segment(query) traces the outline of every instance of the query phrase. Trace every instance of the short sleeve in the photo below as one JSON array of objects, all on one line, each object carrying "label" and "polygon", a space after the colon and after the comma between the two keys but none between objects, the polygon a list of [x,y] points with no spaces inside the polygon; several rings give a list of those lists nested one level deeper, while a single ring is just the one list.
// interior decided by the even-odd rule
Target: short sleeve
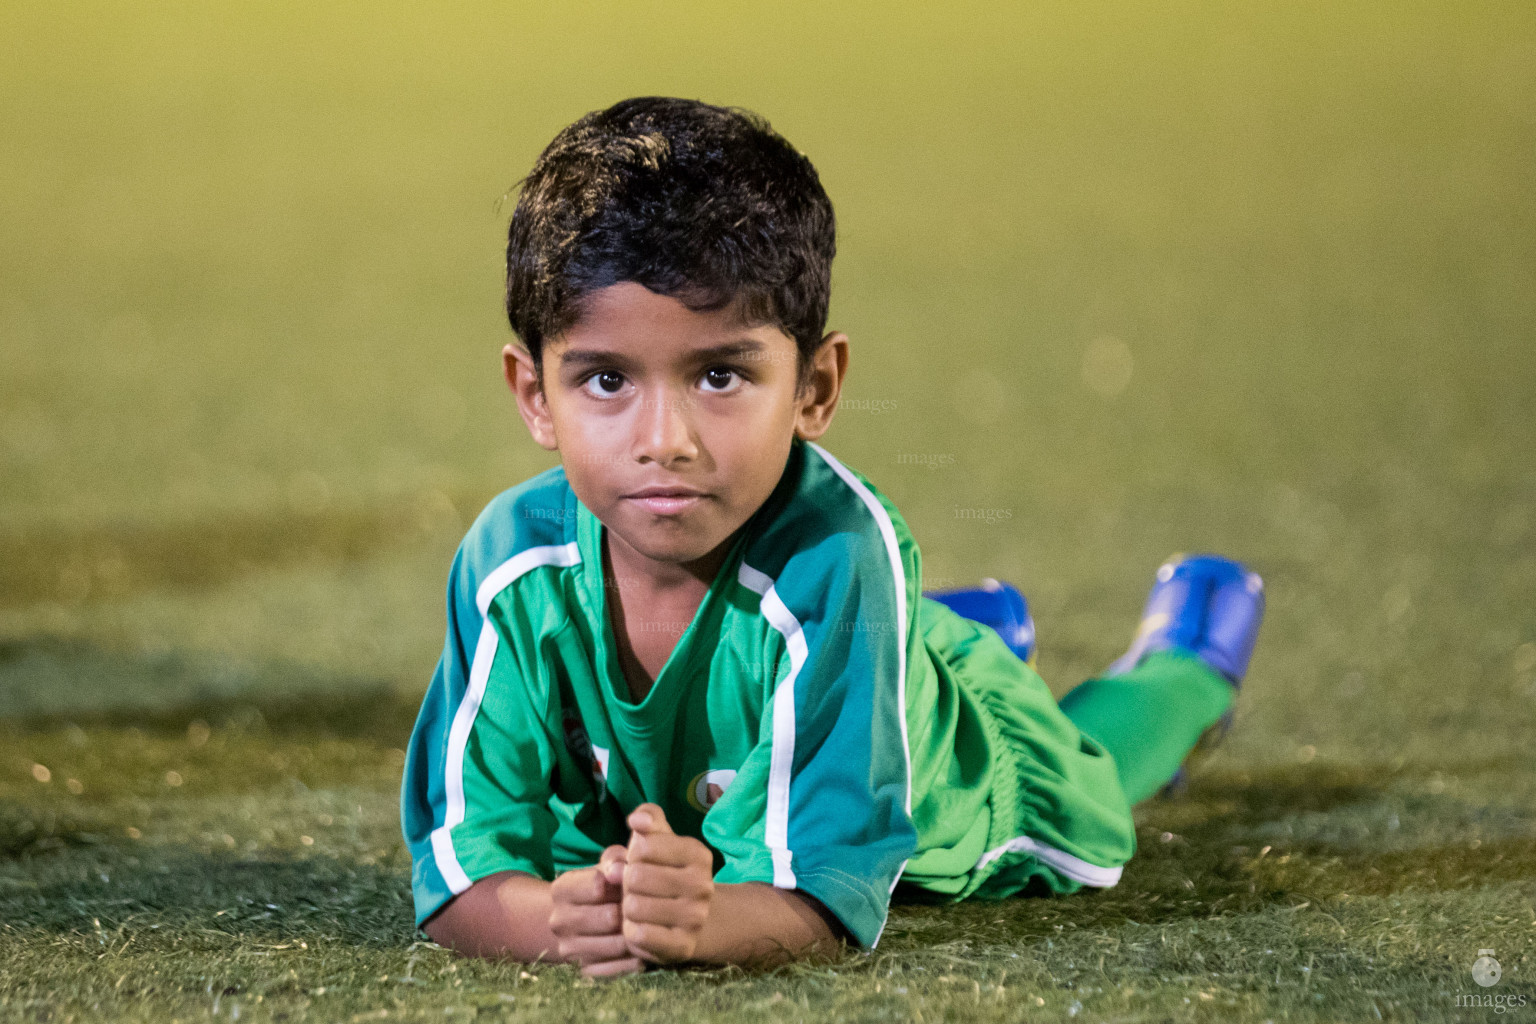
[{"label": "short sleeve", "polygon": [[506,593],[482,610],[461,553],[455,560],[449,587],[447,635],[444,650],[418,716],[408,749],[402,788],[402,825],[413,860],[412,887],[418,926],[477,880],[500,871],[515,870],[552,879],[551,842],[558,823],[549,807],[554,753],[544,718],[509,640],[508,617],[517,614]]},{"label": "short sleeve", "polygon": [[776,582],[748,566],[740,574],[743,583],[760,594],[762,614],[783,639],[775,684],[761,721],[758,742],[704,821],[704,836],[726,859],[716,879],[722,882],[762,881],[807,892],[827,907],[865,948],[874,946],[883,928],[896,878],[916,848],[917,834],[910,815],[909,754],[905,731],[904,672],[910,620],[905,611],[906,585],[882,546],[859,534],[830,536],[803,560],[791,559]]}]

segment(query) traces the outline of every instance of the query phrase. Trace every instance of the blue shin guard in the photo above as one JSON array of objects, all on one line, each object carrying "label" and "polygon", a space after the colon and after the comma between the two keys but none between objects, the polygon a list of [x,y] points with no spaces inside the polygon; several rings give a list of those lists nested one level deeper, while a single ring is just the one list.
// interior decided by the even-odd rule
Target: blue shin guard
[{"label": "blue shin guard", "polygon": [[[1130,649],[1105,672],[1109,677],[1129,671],[1154,651],[1180,649],[1195,655],[1226,679],[1236,692],[1240,688],[1254,649],[1265,606],[1264,584],[1259,576],[1236,561],[1213,555],[1174,556],[1160,567],[1142,615],[1138,631]],[[1231,727],[1234,713],[1230,710],[1204,732],[1192,753],[1200,754],[1216,746]],[[1186,782],[1186,770],[1182,766],[1163,790],[1164,796],[1179,792]]]},{"label": "blue shin guard", "polygon": [[944,604],[963,617],[979,622],[994,629],[1017,656],[1033,666],[1035,657],[1035,627],[1025,598],[1015,586],[987,577],[979,588],[926,592],[925,596]]},{"label": "blue shin guard", "polygon": [[1253,651],[1264,610],[1264,589],[1260,576],[1236,562],[1216,555],[1175,556],[1161,566],[1143,612],[1138,630],[1130,649],[1107,670],[1107,676],[1126,672],[1152,651],[1179,648],[1191,652],[1224,676],[1236,688],[1240,686]]}]

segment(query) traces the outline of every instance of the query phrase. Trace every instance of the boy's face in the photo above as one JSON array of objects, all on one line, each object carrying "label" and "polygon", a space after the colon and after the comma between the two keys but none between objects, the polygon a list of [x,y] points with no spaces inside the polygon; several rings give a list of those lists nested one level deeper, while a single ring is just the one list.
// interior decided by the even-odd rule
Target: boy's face
[{"label": "boy's face", "polygon": [[616,564],[673,577],[676,566],[711,579],[730,539],[767,498],[781,477],[794,435],[813,440],[829,427],[847,364],[848,341],[842,334],[829,334],[813,357],[809,385],[799,390],[795,342],[773,326],[743,327],[733,309],[699,311],[628,281],[589,294],[577,325],[544,343],[541,390],[530,355],[514,344],[504,350],[505,370],[530,433],[545,449],[559,450],[572,491],[608,528],[610,556]]}]

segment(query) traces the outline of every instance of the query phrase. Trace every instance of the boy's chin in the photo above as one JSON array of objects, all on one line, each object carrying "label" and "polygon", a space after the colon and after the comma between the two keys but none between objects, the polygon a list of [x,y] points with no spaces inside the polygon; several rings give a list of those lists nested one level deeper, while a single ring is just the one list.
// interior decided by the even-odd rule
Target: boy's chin
[{"label": "boy's chin", "polygon": [[665,541],[660,541],[631,545],[638,553],[654,561],[679,565],[687,565],[707,556],[713,548],[709,547],[701,548],[696,541],[680,538],[677,542],[669,543]]},{"label": "boy's chin", "polygon": [[632,531],[625,531],[623,538],[630,548],[639,554],[654,561],[680,565],[687,565],[711,555],[728,536],[715,537],[703,535],[703,531],[682,522],[644,526]]}]

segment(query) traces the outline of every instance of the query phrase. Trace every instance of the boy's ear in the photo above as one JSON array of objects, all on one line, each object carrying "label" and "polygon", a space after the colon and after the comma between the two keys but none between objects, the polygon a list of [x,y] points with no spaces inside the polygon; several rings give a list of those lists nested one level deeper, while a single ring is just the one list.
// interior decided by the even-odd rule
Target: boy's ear
[{"label": "boy's ear", "polygon": [[547,450],[558,450],[558,442],[538,371],[531,354],[517,344],[509,343],[503,349],[503,367],[506,380],[515,397],[519,412],[535,442]]},{"label": "boy's ear", "polygon": [[826,335],[813,355],[807,371],[808,377],[796,395],[796,435],[806,440],[816,440],[829,428],[836,411],[841,390],[849,365],[850,344],[847,336],[841,332],[831,332]]}]

